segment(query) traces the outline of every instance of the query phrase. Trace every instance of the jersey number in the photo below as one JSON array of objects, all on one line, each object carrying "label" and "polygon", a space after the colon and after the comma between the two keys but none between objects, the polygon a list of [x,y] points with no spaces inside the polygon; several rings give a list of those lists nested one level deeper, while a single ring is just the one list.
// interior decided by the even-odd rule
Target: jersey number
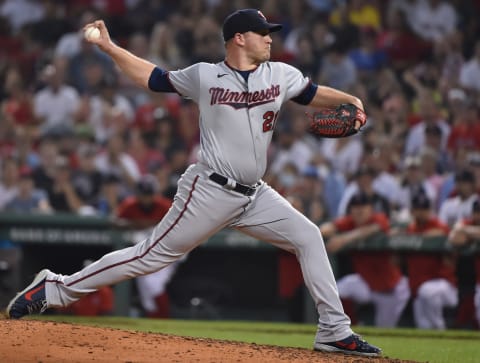
[{"label": "jersey number", "polygon": [[279,112],[277,111],[276,113],[272,111],[268,111],[264,113],[263,118],[263,132],[267,132],[273,130],[278,117]]}]

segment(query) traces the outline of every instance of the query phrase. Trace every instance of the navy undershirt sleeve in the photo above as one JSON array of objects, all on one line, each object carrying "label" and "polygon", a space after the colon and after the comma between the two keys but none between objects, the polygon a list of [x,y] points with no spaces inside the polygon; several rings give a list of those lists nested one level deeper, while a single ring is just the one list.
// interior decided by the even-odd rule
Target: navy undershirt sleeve
[{"label": "navy undershirt sleeve", "polygon": [[157,67],[155,67],[152,72],[149,78],[148,82],[148,86],[150,90],[158,92],[176,92],[175,88],[171,84],[168,77],[168,72],[161,69]]},{"label": "navy undershirt sleeve", "polygon": [[309,82],[309,83],[301,93],[297,96],[291,99],[293,101],[299,104],[304,105],[308,105],[313,99],[316,93],[318,87],[319,86],[312,82]]}]

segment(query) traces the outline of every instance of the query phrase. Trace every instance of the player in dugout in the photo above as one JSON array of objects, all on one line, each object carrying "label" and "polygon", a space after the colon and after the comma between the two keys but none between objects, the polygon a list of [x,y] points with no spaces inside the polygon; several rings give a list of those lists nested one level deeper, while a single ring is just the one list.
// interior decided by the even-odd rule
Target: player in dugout
[{"label": "player in dugout", "polygon": [[[427,329],[446,329],[446,324],[443,312],[444,307],[455,307],[458,302],[458,293],[456,285],[455,260],[453,253],[411,251],[406,254],[407,273],[413,299],[413,310],[415,323],[418,328]],[[427,237],[446,237],[449,232],[449,227],[432,214],[431,200],[423,193],[419,193],[411,199],[411,211],[413,219],[407,228],[407,233]]]},{"label": "player in dugout", "polygon": [[476,247],[475,264],[476,282],[475,289],[474,302],[477,324],[480,325],[480,251],[480,201],[478,198],[473,204],[472,217],[464,218],[455,224],[451,231],[448,239],[451,244],[458,247],[470,245],[472,247]]},{"label": "player in dugout", "polygon": [[[373,303],[375,310],[374,325],[381,327],[395,327],[410,297],[410,292],[407,278],[402,273],[397,263],[396,257],[391,251],[381,251],[358,250],[353,249],[347,252],[351,259],[352,268],[354,272],[343,277],[337,283],[340,296],[344,306],[352,321],[357,322],[356,313],[356,304],[362,304]],[[336,253],[349,246],[353,246],[357,243],[380,232],[388,234],[390,229],[389,220],[385,214],[374,211],[374,199],[369,195],[362,193],[357,193],[350,199],[347,215],[325,223],[320,226],[321,233],[327,240],[326,248],[329,253]]]},{"label": "player in dugout", "polygon": [[[200,148],[198,162],[189,166],[178,182],[178,189],[172,206],[147,239],[131,247],[110,253],[73,275],[66,276],[43,269],[30,284],[12,300],[7,308],[9,318],[19,318],[30,313],[39,313],[50,307],[67,305],[100,287],[160,270],[174,262],[224,228],[229,227],[295,254],[301,266],[305,282],[314,301],[319,315],[317,331],[313,345],[314,350],[370,356],[379,356],[382,350],[370,344],[352,331],[350,320],[343,310],[334,277],[319,229],[277,192],[262,180],[267,166],[267,152],[281,106],[288,100],[320,110],[337,109],[337,115],[314,124],[326,126],[325,135],[343,137],[356,133],[367,122],[362,102],[358,97],[329,87],[316,85],[296,68],[281,62],[270,62],[272,39],[270,33],[281,30],[283,25],[269,23],[264,15],[257,9],[242,9],[230,14],[223,23],[222,31],[225,44],[225,60],[216,64],[200,62],[176,71],[166,71],[118,46],[111,39],[107,28],[102,19],[86,25],[87,39],[111,57],[121,71],[141,87],[159,92],[175,92],[196,102],[200,112]],[[323,127],[315,127],[319,136]],[[345,113],[352,115],[345,120]]]}]

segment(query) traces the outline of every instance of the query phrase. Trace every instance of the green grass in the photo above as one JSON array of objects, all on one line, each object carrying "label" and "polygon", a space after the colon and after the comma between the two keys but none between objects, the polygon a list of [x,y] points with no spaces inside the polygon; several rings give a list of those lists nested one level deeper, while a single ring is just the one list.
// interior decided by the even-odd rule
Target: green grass
[{"label": "green grass", "polygon": [[[38,319],[61,321],[89,325],[158,333],[164,333],[184,336],[209,338],[249,342],[264,344],[306,348],[311,349],[316,329],[314,325],[283,323],[251,322],[170,320],[138,319],[115,317],[94,318],[62,316],[43,316]],[[394,358],[434,363],[475,363],[480,362],[480,332],[452,330],[446,331],[431,331],[411,329],[381,329],[370,327],[357,327],[353,329],[372,343],[382,347],[385,356]]]}]

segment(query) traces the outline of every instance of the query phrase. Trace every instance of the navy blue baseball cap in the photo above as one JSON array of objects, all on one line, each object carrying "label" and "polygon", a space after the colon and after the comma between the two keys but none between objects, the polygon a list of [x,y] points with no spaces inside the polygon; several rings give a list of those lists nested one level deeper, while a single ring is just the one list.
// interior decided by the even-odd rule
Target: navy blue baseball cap
[{"label": "navy blue baseball cap", "polygon": [[256,9],[241,9],[243,10],[238,10],[228,16],[224,21],[222,31],[224,40],[227,41],[232,38],[237,33],[244,33],[250,31],[256,32],[264,30],[268,30],[270,33],[278,31],[282,29],[282,25],[280,24],[269,23],[266,18],[262,13],[262,12]]}]

